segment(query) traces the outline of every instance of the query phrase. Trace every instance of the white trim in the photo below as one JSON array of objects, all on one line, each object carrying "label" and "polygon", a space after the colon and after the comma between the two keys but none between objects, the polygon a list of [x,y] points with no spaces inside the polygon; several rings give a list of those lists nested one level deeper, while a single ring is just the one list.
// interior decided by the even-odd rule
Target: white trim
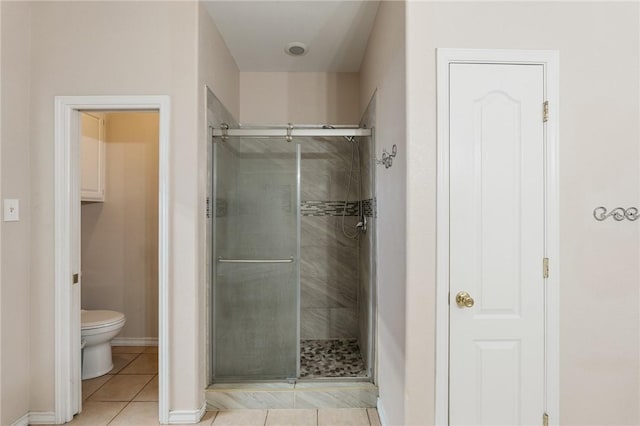
[{"label": "white trim", "polygon": [[42,424],[51,424],[55,422],[55,413],[50,411],[48,412],[29,412],[29,425]]},{"label": "white trim", "polygon": [[10,425],[13,426],[28,426],[29,424],[29,413],[26,413]]},{"label": "white trim", "polygon": [[204,415],[206,411],[206,401],[200,409],[194,410],[173,410],[169,412],[169,424],[195,424],[200,422]]},{"label": "white trim", "polygon": [[118,338],[114,338],[111,342],[111,346],[158,346],[159,338],[149,337],[141,337],[135,338],[123,337]]},{"label": "white trim", "polygon": [[449,137],[449,76],[448,69],[450,63],[502,63],[539,64],[544,66],[546,98],[550,103],[550,117],[545,129],[546,150],[546,221],[547,243],[546,252],[551,264],[551,272],[546,284],[546,411],[551,425],[559,425],[559,236],[559,124],[559,55],[557,51],[521,50],[447,49],[437,49],[437,177],[436,288],[436,390],[435,425],[448,425],[449,379],[448,373],[449,343],[449,275]]},{"label": "white trim", "polygon": [[55,422],[55,412],[28,412],[11,424],[11,426],[25,426],[37,424],[51,424]]},{"label": "white trim", "polygon": [[376,407],[380,421],[380,422],[382,426],[387,426],[391,424],[387,421],[387,420],[384,408],[383,407],[381,401],[381,400],[378,396]]},{"label": "white trim", "polygon": [[159,422],[165,425],[169,419],[169,350],[168,257],[169,237],[169,159],[170,137],[170,98],[166,96],[55,96],[55,138],[54,142],[55,182],[55,217],[54,221],[55,249],[55,298],[55,385],[54,389],[55,423],[65,423],[73,417],[72,399],[74,395],[70,380],[72,369],[80,369],[72,361],[72,337],[74,332],[71,309],[72,245],[71,239],[74,190],[73,161],[79,163],[79,158],[72,158],[72,122],[80,110],[157,110],[159,114],[159,272],[158,280],[159,302]]}]

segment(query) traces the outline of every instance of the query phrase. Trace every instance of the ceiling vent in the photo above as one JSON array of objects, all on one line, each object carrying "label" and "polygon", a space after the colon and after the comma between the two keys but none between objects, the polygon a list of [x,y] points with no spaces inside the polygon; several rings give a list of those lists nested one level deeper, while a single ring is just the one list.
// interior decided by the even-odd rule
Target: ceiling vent
[{"label": "ceiling vent", "polygon": [[285,52],[288,54],[292,56],[302,56],[306,54],[307,52],[307,45],[301,42],[292,42],[286,45]]}]

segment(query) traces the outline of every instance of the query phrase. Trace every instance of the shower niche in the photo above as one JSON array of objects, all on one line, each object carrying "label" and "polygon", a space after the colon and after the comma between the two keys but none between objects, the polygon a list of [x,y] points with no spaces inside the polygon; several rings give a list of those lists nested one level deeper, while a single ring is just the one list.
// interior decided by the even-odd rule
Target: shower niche
[{"label": "shower niche", "polygon": [[[236,386],[269,393],[281,385],[276,399],[285,397],[284,389],[301,392],[319,382],[325,387],[340,386],[347,382],[360,394],[356,399],[365,406],[374,406],[377,393],[375,386],[375,243],[376,221],[374,188],[373,127],[370,111],[360,125],[340,126],[321,123],[317,125],[239,126],[210,92],[209,97],[210,152],[209,161],[210,177],[208,235],[210,316],[209,339],[209,386],[207,400],[211,408],[293,408],[291,403],[257,403],[226,404],[240,394],[227,393]],[[295,406],[313,407],[313,399],[297,394]],[[363,403],[362,390],[370,391],[370,399]]]}]

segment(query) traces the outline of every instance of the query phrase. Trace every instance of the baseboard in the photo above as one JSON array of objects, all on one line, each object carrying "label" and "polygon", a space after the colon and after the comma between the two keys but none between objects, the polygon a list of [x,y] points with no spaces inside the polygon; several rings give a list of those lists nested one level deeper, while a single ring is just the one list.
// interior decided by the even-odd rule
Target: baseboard
[{"label": "baseboard", "polygon": [[29,425],[45,424],[50,425],[55,423],[55,412],[29,412]]},{"label": "baseboard", "polygon": [[152,337],[139,337],[135,338],[123,337],[118,338],[114,338],[111,342],[111,346],[158,346],[158,338]]},{"label": "baseboard", "polygon": [[29,424],[29,413],[27,413],[25,414],[17,420],[10,425],[12,426],[28,426]]},{"label": "baseboard", "polygon": [[388,426],[389,424],[386,418],[385,412],[383,408],[381,403],[380,398],[378,398],[377,403],[377,409],[380,420],[382,426]]},{"label": "baseboard", "polygon": [[24,426],[40,424],[55,424],[55,413],[51,412],[28,412],[13,423],[11,426]]},{"label": "baseboard", "polygon": [[204,402],[201,408],[196,410],[175,410],[169,412],[169,424],[195,424],[200,422],[204,415],[206,410],[206,402]]}]

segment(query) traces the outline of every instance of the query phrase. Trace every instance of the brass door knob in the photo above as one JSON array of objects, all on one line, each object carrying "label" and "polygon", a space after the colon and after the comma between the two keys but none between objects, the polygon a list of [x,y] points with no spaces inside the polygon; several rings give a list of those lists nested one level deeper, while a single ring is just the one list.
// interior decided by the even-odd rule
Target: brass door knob
[{"label": "brass door knob", "polygon": [[474,300],[467,292],[461,291],[456,296],[456,302],[459,307],[463,308],[465,307],[470,308],[474,306]]}]

